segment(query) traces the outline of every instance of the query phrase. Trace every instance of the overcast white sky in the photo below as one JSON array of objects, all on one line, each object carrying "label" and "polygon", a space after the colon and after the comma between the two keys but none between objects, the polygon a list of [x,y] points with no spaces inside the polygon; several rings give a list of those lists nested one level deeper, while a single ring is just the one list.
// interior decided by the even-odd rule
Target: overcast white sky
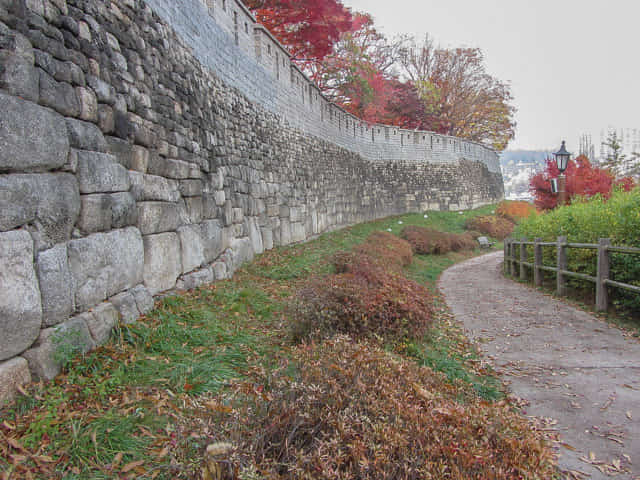
[{"label": "overcast white sky", "polygon": [[431,34],[437,43],[451,47],[463,46],[480,47],[484,52],[488,71],[499,79],[510,82],[518,111],[516,138],[509,145],[509,149],[543,149],[559,147],[561,139],[566,138],[570,151],[578,151],[579,134],[591,133],[598,153],[601,129],[610,125],[620,128],[640,128],[640,2],[636,0],[342,0],[346,6],[372,14],[381,30],[388,35],[400,33]]}]

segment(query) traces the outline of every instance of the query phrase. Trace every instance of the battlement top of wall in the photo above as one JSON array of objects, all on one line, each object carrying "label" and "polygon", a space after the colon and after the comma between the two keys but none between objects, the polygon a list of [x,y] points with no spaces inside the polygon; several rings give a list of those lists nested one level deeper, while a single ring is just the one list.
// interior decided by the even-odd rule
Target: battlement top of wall
[{"label": "battlement top of wall", "polygon": [[[393,130],[393,135],[400,135],[401,139],[413,137],[414,141],[421,136],[430,137],[441,145],[454,145],[453,150],[462,145],[468,146],[466,150],[478,155],[480,150],[497,157],[497,152],[489,146],[479,142],[426,130],[410,129],[388,124],[374,123],[360,118],[334,102],[324,94],[320,88],[295,61],[295,57],[273,34],[267,27],[258,22],[255,16],[242,0],[180,0],[185,3],[198,2],[208,11],[214,22],[218,23],[230,36],[241,51],[264,69],[267,74],[275,77],[277,88],[290,88],[294,85],[298,92],[300,105],[292,107],[290,105],[274,110],[287,113],[299,109],[303,104],[310,113],[312,108],[311,95],[316,98],[315,105],[320,101],[320,107],[314,107],[312,114],[317,115],[319,121],[332,121],[337,123],[336,128],[340,130],[340,121],[345,121],[368,132],[377,131],[386,133],[386,138],[381,138],[379,142],[389,141],[388,133],[389,129]],[[260,90],[253,84],[247,85],[242,84],[243,90],[250,93]],[[286,83],[287,77],[281,75],[283,69],[291,72],[291,86]],[[273,98],[273,91],[262,96],[256,92],[254,99]],[[153,4],[164,4],[167,0],[145,0]],[[184,16],[192,15],[194,10],[185,7]],[[225,78],[233,80],[238,78],[236,71]],[[243,15],[244,29],[240,28],[241,23],[238,19],[238,14]],[[322,117],[324,112],[330,112],[329,118]]]}]

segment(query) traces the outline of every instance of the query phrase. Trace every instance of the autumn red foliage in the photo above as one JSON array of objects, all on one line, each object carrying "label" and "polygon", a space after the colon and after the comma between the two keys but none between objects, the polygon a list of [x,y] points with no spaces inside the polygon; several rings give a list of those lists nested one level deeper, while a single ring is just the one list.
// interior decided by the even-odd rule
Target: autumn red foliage
[{"label": "autumn red foliage", "polygon": [[266,26],[279,41],[288,47],[295,58],[303,62],[310,61],[320,61],[332,52],[333,47],[343,33],[356,28],[352,14],[339,0],[245,0],[246,5],[253,11],[259,22]]},{"label": "autumn red foliage", "polygon": [[[571,203],[572,199],[577,196],[589,197],[600,194],[608,199],[614,187],[617,186],[625,191],[630,191],[635,185],[633,179],[629,178],[616,179],[610,170],[594,167],[586,156],[582,155],[570,161],[565,172],[566,182],[567,202]],[[546,160],[545,170],[533,176],[530,181],[530,190],[534,197],[535,205],[542,210],[549,210],[558,206],[558,194],[552,193],[550,179],[558,177],[560,173],[554,160],[550,158]]]},{"label": "autumn red foliage", "polygon": [[350,113],[369,123],[382,123],[410,129],[427,130],[470,139],[502,151],[514,134],[514,107],[510,105],[512,98],[509,85],[494,78],[485,70],[483,53],[478,48],[437,48],[428,37],[422,44],[406,36],[391,40],[385,37],[376,27],[371,15],[351,11],[338,0],[248,0],[247,4],[257,17],[293,55],[293,59],[318,86],[324,95]]}]

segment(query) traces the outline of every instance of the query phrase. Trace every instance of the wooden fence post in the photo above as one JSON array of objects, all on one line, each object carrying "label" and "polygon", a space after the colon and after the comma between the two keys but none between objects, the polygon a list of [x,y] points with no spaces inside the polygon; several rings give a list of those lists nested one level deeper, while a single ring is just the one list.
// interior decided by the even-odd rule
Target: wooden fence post
[{"label": "wooden fence post", "polygon": [[542,270],[540,268],[543,264],[543,257],[542,246],[538,243],[542,242],[542,238],[535,238],[534,243],[534,283],[536,287],[541,287],[543,282]]},{"label": "wooden fence post", "polygon": [[566,245],[567,241],[567,236],[559,236],[557,239],[557,267],[558,271],[556,272],[557,276],[557,295],[562,296],[566,296],[566,280],[565,275],[562,274],[561,271],[567,270],[568,265],[567,260],[567,249]]},{"label": "wooden fence post", "polygon": [[607,311],[608,307],[608,297],[607,286],[605,282],[609,278],[610,272],[610,256],[608,248],[611,243],[609,238],[600,238],[598,248],[596,284],[596,311]]},{"label": "wooden fence post", "polygon": [[527,241],[527,237],[522,237],[520,247],[520,280],[525,281],[527,280],[526,267],[524,264],[527,260],[527,255],[526,246],[525,242]]}]

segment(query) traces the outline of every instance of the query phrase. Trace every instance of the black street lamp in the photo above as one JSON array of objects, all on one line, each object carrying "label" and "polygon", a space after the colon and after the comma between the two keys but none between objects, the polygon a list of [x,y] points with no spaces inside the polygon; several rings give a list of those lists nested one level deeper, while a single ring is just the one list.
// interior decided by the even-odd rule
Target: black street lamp
[{"label": "black street lamp", "polygon": [[566,149],[566,142],[562,140],[562,144],[560,150],[554,154],[556,161],[558,169],[560,173],[558,180],[559,206],[564,206],[566,203],[566,178],[564,172],[567,168],[569,160],[571,155]]}]

